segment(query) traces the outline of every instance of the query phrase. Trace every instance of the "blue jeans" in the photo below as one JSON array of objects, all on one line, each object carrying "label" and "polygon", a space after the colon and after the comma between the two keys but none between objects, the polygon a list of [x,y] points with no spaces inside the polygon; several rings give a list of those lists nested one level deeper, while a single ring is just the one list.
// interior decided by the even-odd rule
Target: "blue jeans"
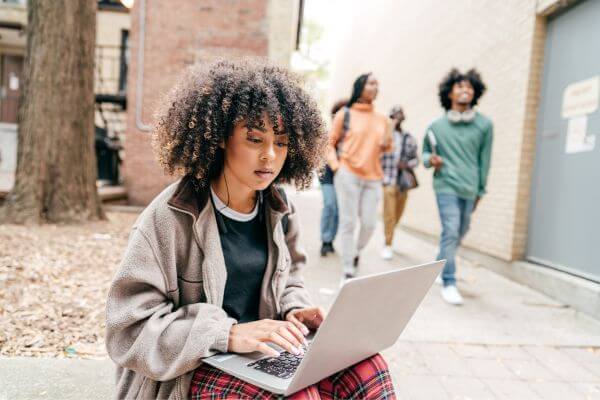
[{"label": "blue jeans", "polygon": [[442,228],[442,232],[440,240],[439,252],[437,260],[446,259],[447,261],[442,273],[442,278],[445,286],[451,285],[455,285],[456,281],[455,274],[456,269],[455,256],[457,250],[463,237],[467,233],[469,226],[474,204],[473,200],[464,199],[452,194],[438,193],[436,196]]},{"label": "blue jeans", "polygon": [[323,197],[323,207],[320,226],[321,230],[321,240],[324,242],[333,242],[337,233],[339,221],[339,216],[335,188],[333,184],[321,184],[321,189]]}]

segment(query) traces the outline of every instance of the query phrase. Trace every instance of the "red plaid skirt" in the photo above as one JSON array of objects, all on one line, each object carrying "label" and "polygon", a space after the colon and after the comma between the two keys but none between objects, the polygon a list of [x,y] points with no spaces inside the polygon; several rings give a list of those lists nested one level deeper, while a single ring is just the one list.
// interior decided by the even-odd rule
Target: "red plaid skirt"
[{"label": "red plaid skirt", "polygon": [[[336,399],[396,399],[390,375],[387,364],[381,355],[378,354],[331,376],[292,395],[288,399],[301,400]],[[277,395],[234,377],[210,366],[203,364],[195,372],[192,381],[189,394],[193,400],[224,399],[278,399]]]}]

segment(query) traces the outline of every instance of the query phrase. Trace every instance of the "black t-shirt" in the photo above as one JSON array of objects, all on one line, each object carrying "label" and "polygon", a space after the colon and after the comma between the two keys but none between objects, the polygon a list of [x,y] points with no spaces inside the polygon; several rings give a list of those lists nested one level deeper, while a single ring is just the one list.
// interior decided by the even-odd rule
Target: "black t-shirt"
[{"label": "black t-shirt", "polygon": [[268,252],[266,224],[264,216],[264,207],[259,207],[257,215],[249,221],[240,221],[230,218],[217,210],[215,213],[227,272],[227,276],[223,304],[223,308],[230,317],[236,319],[240,323],[258,320],[258,312],[261,288],[267,262]]}]

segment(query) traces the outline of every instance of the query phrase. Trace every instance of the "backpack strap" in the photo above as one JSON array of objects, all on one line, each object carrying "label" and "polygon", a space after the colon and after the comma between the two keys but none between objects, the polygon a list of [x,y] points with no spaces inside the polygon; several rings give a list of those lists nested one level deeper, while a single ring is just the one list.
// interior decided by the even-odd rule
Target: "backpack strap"
[{"label": "backpack strap", "polygon": [[349,130],[350,118],[350,111],[349,107],[345,106],[343,107],[344,111],[343,130],[344,135]]},{"label": "backpack strap", "polygon": [[338,155],[341,151],[341,147],[345,138],[346,134],[350,127],[350,111],[349,107],[345,106],[343,108],[344,113],[343,122],[343,130],[341,135],[337,143],[336,148],[338,152]]}]

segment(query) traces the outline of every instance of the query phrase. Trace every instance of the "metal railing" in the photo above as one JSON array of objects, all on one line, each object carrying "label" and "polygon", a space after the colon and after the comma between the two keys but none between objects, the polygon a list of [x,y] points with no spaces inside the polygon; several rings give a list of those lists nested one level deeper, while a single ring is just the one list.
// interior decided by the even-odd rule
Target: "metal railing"
[{"label": "metal railing", "polygon": [[128,59],[129,61],[128,49],[122,46],[106,45],[97,45],[95,51],[95,66],[94,77],[95,83],[94,90],[96,94],[125,95],[126,89]]},{"label": "metal railing", "polygon": [[[127,50],[120,46],[96,46],[94,73],[94,90],[100,110],[100,112],[105,111],[107,115],[111,115],[125,109],[126,105],[127,73],[128,57]],[[0,118],[3,122],[16,123],[17,109],[19,98],[9,91],[7,87],[0,85]],[[6,2],[12,0],[0,0],[0,2]]]}]

